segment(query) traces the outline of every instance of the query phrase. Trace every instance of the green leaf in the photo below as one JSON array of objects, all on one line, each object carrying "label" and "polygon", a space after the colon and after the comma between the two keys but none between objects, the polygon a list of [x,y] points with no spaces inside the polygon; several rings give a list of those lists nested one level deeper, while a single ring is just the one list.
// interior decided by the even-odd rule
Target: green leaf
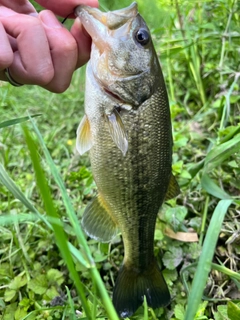
[{"label": "green leaf", "polygon": [[17,320],[22,320],[27,314],[27,312],[24,308],[18,307],[16,311],[15,310],[14,319]]},{"label": "green leaf", "polygon": [[240,309],[237,305],[230,301],[227,304],[227,314],[230,320],[233,320],[240,319]]},{"label": "green leaf", "polygon": [[15,296],[17,292],[16,290],[11,289],[7,289],[4,293],[4,300],[7,302],[11,301]]},{"label": "green leaf", "polygon": [[16,290],[16,291],[25,285],[26,285],[27,281],[27,279],[26,275],[19,275],[17,276],[11,281],[9,285],[9,289]]},{"label": "green leaf", "polygon": [[25,310],[29,310],[28,309],[31,305],[33,302],[29,299],[25,297],[19,302],[19,306],[23,307]]},{"label": "green leaf", "polygon": [[164,239],[164,235],[162,231],[158,229],[155,229],[154,239],[160,241]]},{"label": "green leaf", "polygon": [[176,318],[178,319],[176,320],[183,320],[184,318],[184,312],[185,314],[184,306],[181,304],[177,304],[174,309],[174,313]]},{"label": "green leaf", "polygon": [[168,252],[165,253],[162,259],[163,262],[166,267],[171,270],[175,269],[181,262],[183,258],[183,251],[181,247],[171,247]]},{"label": "green leaf", "polygon": [[181,230],[182,223],[184,220],[188,212],[186,207],[182,206],[178,206],[176,207],[168,207],[165,213],[164,214],[164,219],[173,229],[176,232]]},{"label": "green leaf", "polygon": [[43,275],[41,274],[39,275],[33,279],[31,279],[28,283],[28,288],[34,292],[34,293],[39,294],[41,295],[45,293],[48,287],[48,284],[46,275]]},{"label": "green leaf", "polygon": [[202,316],[204,316],[204,313],[208,304],[208,301],[203,301],[199,306],[198,310],[194,319],[196,319],[196,320],[201,318],[201,319],[205,319],[206,318],[207,320],[207,317],[202,318]]},{"label": "green leaf", "polygon": [[47,300],[51,301],[52,300],[56,297],[60,295],[59,294],[57,290],[54,286],[52,286],[48,289],[47,290],[44,295],[45,298],[49,298]]},{"label": "green leaf", "polygon": [[52,283],[56,282],[59,285],[61,285],[64,281],[63,273],[56,269],[50,269],[49,271],[48,269],[47,276],[48,280]]},{"label": "green leaf", "polygon": [[7,306],[5,311],[4,314],[3,320],[13,320],[13,316],[17,308],[17,303],[13,303]]},{"label": "green leaf", "polygon": [[[227,313],[227,305],[220,305],[217,307],[217,311],[219,311],[215,314],[214,315],[216,320],[229,320]],[[236,320],[235,318],[234,320]]]}]

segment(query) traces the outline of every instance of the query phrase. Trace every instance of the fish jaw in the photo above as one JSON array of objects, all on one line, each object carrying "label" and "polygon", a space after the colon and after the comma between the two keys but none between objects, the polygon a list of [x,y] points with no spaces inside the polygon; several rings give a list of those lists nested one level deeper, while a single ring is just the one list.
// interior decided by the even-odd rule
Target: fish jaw
[{"label": "fish jaw", "polygon": [[[132,105],[135,109],[152,94],[152,84],[154,80],[156,72],[154,71],[159,69],[149,30],[141,16],[139,15],[136,2],[129,6],[129,7],[111,12],[104,13],[97,9],[86,6],[80,6],[76,8],[75,13],[81,20],[84,27],[92,39],[92,46],[90,63],[92,66],[92,70],[99,86],[108,93],[112,94],[112,98],[118,98],[121,102]],[[150,40],[149,44],[145,48],[137,43],[135,38],[136,33],[141,29],[146,30]]]},{"label": "fish jaw", "polygon": [[[115,30],[126,24],[130,20],[136,17],[138,12],[137,7],[137,2],[133,2],[129,7],[122,9],[110,12],[102,12],[98,9],[87,6],[82,5],[78,6],[75,10],[75,15],[80,18],[84,26],[84,27],[91,37],[93,42],[98,48],[100,51],[104,51],[108,42],[106,39],[108,35],[108,30]],[[125,27],[125,31],[127,34],[128,29]]]},{"label": "fish jaw", "polygon": [[[130,6],[125,8],[109,12],[103,12],[98,9],[83,5],[79,5],[75,10],[75,14],[76,16],[82,18],[80,19],[86,22],[86,18],[87,20],[90,16],[104,25],[110,29],[116,29],[123,25],[124,24],[130,19],[134,18],[138,14],[138,10],[137,3],[133,2]],[[91,31],[90,33],[91,29],[87,30],[92,37]]]}]

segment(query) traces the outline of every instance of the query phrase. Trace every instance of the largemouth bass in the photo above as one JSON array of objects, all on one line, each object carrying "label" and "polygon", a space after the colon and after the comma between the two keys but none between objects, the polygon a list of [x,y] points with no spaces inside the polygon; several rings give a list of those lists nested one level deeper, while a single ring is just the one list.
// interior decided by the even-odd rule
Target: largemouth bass
[{"label": "largemouth bass", "polygon": [[112,240],[120,230],[124,245],[124,260],[119,272],[113,292],[113,303],[120,317],[127,317],[134,313],[141,304],[146,296],[148,306],[155,308],[168,305],[170,301],[169,291],[154,256],[154,233],[157,214],[164,200],[174,197],[179,193],[179,187],[171,171],[172,157],[172,132],[168,99],[165,85],[161,69],[151,38],[150,32],[145,22],[138,12],[137,4],[133,3],[129,7],[116,11],[104,13],[97,9],[85,6],[77,7],[75,13],[81,20],[84,27],[92,39],[91,57],[86,72],[85,115],[77,129],[77,149],[81,155],[89,149],[93,175],[98,189],[98,196],[86,207],[82,221],[82,225],[87,235],[100,241],[107,242]]}]

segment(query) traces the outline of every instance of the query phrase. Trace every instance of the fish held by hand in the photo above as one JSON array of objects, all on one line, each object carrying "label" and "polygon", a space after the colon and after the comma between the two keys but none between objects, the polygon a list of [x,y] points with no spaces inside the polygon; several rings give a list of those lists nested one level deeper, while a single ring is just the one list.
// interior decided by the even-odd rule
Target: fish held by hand
[{"label": "fish held by hand", "polygon": [[111,241],[120,230],[124,245],[124,260],[119,272],[113,292],[113,303],[120,317],[127,317],[133,314],[143,302],[145,295],[149,307],[156,308],[168,305],[170,301],[170,294],[154,255],[154,233],[157,215],[163,201],[173,198],[179,193],[179,187],[171,171],[172,157],[172,132],[170,114],[167,93],[161,69],[151,38],[150,32],[144,20],[138,12],[137,4],[133,3],[129,7],[111,12],[104,13],[97,9],[85,6],[76,7],[75,13],[81,20],[84,27],[92,39],[91,57],[86,70],[85,115],[78,128],[76,147],[80,154],[90,150],[90,156],[93,175],[98,189],[98,196],[86,207],[82,221],[82,225],[86,233],[94,239],[105,242]]}]

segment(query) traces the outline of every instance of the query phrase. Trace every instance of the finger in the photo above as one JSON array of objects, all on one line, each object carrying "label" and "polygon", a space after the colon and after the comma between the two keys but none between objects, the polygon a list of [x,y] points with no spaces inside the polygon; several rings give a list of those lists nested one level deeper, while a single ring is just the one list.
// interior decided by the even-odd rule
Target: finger
[{"label": "finger", "polygon": [[48,42],[45,32],[40,20],[38,18],[20,14],[17,14],[12,16],[4,17],[0,15],[0,19],[6,31],[9,35],[17,40],[17,46],[18,50],[14,52],[14,58],[10,68],[11,75],[15,81],[25,84],[32,84],[45,85],[50,82],[53,77],[54,73]]},{"label": "finger", "polygon": [[[13,60],[13,51],[10,44],[8,37],[4,28],[1,22],[0,23],[0,41],[1,45],[0,56],[0,70],[2,70],[8,67],[12,64]],[[4,79],[4,77],[1,78]]]},{"label": "finger", "polygon": [[[94,7],[98,7],[98,0],[56,0],[36,0],[36,2],[37,2],[45,8],[50,10],[54,12],[54,13],[63,17],[65,17],[71,13],[73,13],[75,8],[79,5],[82,4]],[[74,17],[74,15],[71,16]]]},{"label": "finger", "polygon": [[88,61],[90,56],[91,44],[91,38],[87,32],[85,30],[80,20],[81,19],[76,18],[74,23],[71,29],[71,33],[75,39],[78,47],[78,59],[76,67],[80,67]]},{"label": "finger", "polygon": [[74,38],[70,32],[62,26],[51,11],[47,10],[42,12],[38,15],[43,24],[48,40],[50,48],[51,54],[54,70],[54,75],[51,81],[43,87],[53,92],[59,93],[65,91],[68,87],[71,81],[72,75],[76,67],[78,54],[77,44]]},{"label": "finger", "polygon": [[16,12],[19,13],[29,14],[36,13],[36,11],[33,5],[27,0],[10,0],[12,1],[6,0],[1,0],[0,2],[1,2],[0,4],[6,7],[11,9]]}]

